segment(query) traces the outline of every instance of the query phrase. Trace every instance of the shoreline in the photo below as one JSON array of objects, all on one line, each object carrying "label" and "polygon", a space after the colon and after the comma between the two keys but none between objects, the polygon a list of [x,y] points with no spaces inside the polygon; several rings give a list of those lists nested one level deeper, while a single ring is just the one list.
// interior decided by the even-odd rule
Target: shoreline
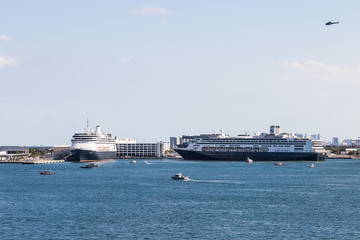
[{"label": "shoreline", "polygon": [[65,162],[65,160],[47,160],[43,159],[43,160],[25,161],[27,160],[15,161],[0,161],[0,163],[18,164],[43,164],[56,163]]}]

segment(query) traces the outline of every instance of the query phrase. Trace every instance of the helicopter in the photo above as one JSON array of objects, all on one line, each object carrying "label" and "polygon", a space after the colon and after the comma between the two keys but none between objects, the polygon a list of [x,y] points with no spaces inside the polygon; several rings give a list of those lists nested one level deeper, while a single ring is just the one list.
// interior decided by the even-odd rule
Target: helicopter
[{"label": "helicopter", "polygon": [[328,23],[327,21],[325,25],[328,25],[339,24],[339,21],[335,22],[336,21],[328,21]]}]

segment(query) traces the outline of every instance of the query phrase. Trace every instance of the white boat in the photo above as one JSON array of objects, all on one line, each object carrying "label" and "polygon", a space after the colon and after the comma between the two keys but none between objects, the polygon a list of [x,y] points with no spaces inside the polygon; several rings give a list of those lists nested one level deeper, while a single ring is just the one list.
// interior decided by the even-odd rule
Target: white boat
[{"label": "white boat", "polygon": [[173,177],[172,175],[172,179],[177,180],[189,180],[189,177],[187,176],[182,175],[182,173],[179,173],[175,174]]},{"label": "white boat", "polygon": [[246,162],[249,163],[253,163],[253,160],[248,157],[247,158]]},{"label": "white boat", "polygon": [[134,164],[138,163],[135,161],[137,160],[133,160],[128,163]]},{"label": "white boat", "polygon": [[151,164],[147,161],[144,161],[143,164]]},{"label": "white boat", "polygon": [[310,166],[308,167],[312,168],[316,167],[315,164],[308,165]]},{"label": "white boat", "polygon": [[79,167],[81,168],[87,168],[100,167],[100,165],[92,163],[88,164],[84,166]]}]

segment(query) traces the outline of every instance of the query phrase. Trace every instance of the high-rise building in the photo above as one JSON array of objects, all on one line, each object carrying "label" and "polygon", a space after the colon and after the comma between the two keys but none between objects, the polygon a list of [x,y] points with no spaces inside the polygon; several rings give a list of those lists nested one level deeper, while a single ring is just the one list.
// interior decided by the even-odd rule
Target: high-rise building
[{"label": "high-rise building", "polygon": [[311,134],[311,139],[314,140],[320,140],[321,137],[320,134]]},{"label": "high-rise building", "polygon": [[354,147],[355,146],[359,146],[360,148],[360,136],[357,140],[353,140]]},{"label": "high-rise building", "polygon": [[179,137],[170,137],[170,147],[172,148],[176,147],[176,146],[181,144],[180,139]]},{"label": "high-rise building", "polygon": [[332,140],[332,145],[337,146],[339,146],[339,141],[338,137],[333,137]]}]

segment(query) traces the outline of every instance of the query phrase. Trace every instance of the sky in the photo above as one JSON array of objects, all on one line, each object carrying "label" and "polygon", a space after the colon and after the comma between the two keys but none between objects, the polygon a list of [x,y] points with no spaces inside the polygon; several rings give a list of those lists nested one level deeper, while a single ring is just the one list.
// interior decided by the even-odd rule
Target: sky
[{"label": "sky", "polygon": [[[106,0],[102,1],[86,0],[31,0],[25,1],[9,0],[0,2],[0,78],[1,88],[0,99],[1,119],[0,145],[49,145],[70,144],[72,135],[76,132],[83,132],[88,117],[90,127],[101,126],[104,132],[123,138],[134,138],[139,142],[168,141],[171,136],[191,135],[214,132],[215,128],[231,135],[259,132],[269,132],[269,125],[278,124],[284,132],[321,134],[327,142],[333,137],[357,139],[360,135],[359,113],[360,71],[360,46],[359,17],[360,2],[353,0],[338,1],[284,0],[239,0],[215,1],[211,0],[155,1]],[[340,21],[338,25],[325,26],[328,20]]]}]

